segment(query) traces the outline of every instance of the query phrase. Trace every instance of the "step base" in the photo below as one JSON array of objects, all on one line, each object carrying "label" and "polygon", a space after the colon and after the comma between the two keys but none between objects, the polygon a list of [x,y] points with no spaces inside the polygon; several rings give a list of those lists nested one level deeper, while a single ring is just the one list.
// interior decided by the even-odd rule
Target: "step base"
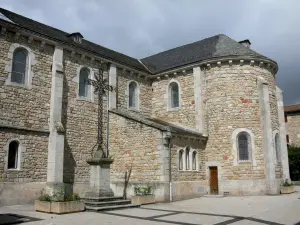
[{"label": "step base", "polygon": [[121,205],[105,206],[100,207],[92,206],[85,206],[85,209],[88,211],[108,211],[122,209],[133,208],[140,207],[140,205],[131,204],[127,204],[125,205]]}]

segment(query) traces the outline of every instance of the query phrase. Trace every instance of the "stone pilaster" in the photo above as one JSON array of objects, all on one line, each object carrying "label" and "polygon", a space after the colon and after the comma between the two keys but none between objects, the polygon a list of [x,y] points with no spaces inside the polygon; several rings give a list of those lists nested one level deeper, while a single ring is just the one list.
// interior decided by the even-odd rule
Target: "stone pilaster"
[{"label": "stone pilaster", "polygon": [[[117,69],[115,64],[111,64],[110,66],[109,73],[109,85],[114,86],[112,87],[116,87],[117,83]],[[111,91],[113,92],[109,92],[109,108],[112,109],[116,109],[116,91]]]},{"label": "stone pilaster", "polygon": [[51,93],[50,108],[50,112],[49,127],[50,131],[48,147],[48,155],[47,176],[47,180],[46,191],[51,195],[55,190],[63,185],[63,171],[64,149],[64,129],[61,122],[62,112],[63,85],[63,48],[56,45],[53,56],[52,73]]},{"label": "stone pilaster", "polygon": [[261,114],[261,121],[263,129],[263,140],[264,156],[266,184],[266,194],[278,194],[278,191],[276,178],[275,173],[274,154],[273,147],[272,132],[271,117],[269,97],[269,91],[268,84],[262,77],[258,77],[259,98],[260,102]]},{"label": "stone pilaster", "polygon": [[196,129],[198,132],[203,134],[204,129],[203,118],[203,112],[201,89],[201,71],[200,67],[195,67],[194,69],[193,67],[194,85],[194,89],[195,107],[195,117]]},{"label": "stone pilaster", "polygon": [[288,159],[288,155],[286,137],[286,129],[284,117],[284,111],[283,98],[282,91],[280,88],[276,87],[276,91],[277,103],[278,111],[279,127],[280,147],[281,160],[283,175],[282,177],[283,181],[288,180],[289,183],[290,181],[290,176]]}]

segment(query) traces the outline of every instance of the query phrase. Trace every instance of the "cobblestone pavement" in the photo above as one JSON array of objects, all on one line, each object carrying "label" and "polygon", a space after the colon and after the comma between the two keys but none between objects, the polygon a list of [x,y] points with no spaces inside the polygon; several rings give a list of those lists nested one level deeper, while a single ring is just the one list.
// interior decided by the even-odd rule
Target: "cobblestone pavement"
[{"label": "cobblestone pavement", "polygon": [[[91,212],[86,212],[62,215],[47,214],[35,212],[33,206],[29,205],[2,207],[0,209],[0,224],[15,224],[13,223],[24,221],[22,224],[27,225],[74,225],[78,224],[83,225],[90,225],[97,224],[105,225],[109,224],[128,225],[140,224],[147,225],[152,225],[157,224],[162,225],[167,224],[190,225],[202,224],[213,225],[222,225],[231,224],[235,225],[254,224],[266,224],[270,225],[285,224],[300,224],[300,186],[297,187],[298,192],[289,195],[269,196],[230,197],[218,198],[200,198],[170,203],[161,203],[150,205],[146,205],[140,208],[136,208],[97,213]],[[4,213],[6,216],[6,222],[4,223]]]}]

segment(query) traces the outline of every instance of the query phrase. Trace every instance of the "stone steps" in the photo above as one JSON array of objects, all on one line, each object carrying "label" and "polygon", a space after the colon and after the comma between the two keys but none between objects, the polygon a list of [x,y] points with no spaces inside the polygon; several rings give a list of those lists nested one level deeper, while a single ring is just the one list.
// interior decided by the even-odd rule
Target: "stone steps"
[{"label": "stone steps", "polygon": [[120,205],[104,206],[100,207],[92,206],[87,206],[85,207],[87,211],[108,211],[122,209],[131,208],[140,207],[140,205],[131,204],[128,204],[124,205]]},{"label": "stone steps", "polygon": [[121,197],[86,197],[85,199],[84,197],[85,205],[85,209],[88,211],[107,211],[121,209],[127,208],[140,207],[140,205],[133,204],[132,205],[131,200],[125,200]]},{"label": "stone steps", "polygon": [[131,201],[129,200],[117,200],[115,201],[98,201],[100,202],[92,201],[86,201],[85,204],[87,206],[99,206],[97,207],[104,206],[119,205],[124,205],[131,204]]}]

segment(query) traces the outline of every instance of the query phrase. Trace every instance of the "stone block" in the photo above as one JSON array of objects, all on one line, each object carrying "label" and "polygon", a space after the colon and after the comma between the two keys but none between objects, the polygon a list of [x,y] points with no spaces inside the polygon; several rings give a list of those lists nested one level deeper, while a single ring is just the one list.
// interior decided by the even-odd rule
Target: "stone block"
[{"label": "stone block", "polygon": [[150,204],[155,203],[155,196],[153,195],[141,195],[139,196],[133,196],[132,195],[131,200],[133,204],[141,205],[146,204]]},{"label": "stone block", "polygon": [[292,186],[281,186],[281,188],[280,193],[283,194],[290,194],[295,192],[295,188],[292,184]]},{"label": "stone block", "polygon": [[35,203],[35,209],[36,211],[49,213],[62,214],[85,211],[84,210],[85,208],[84,202],[82,201],[77,201],[59,202],[48,202],[36,200]]}]

